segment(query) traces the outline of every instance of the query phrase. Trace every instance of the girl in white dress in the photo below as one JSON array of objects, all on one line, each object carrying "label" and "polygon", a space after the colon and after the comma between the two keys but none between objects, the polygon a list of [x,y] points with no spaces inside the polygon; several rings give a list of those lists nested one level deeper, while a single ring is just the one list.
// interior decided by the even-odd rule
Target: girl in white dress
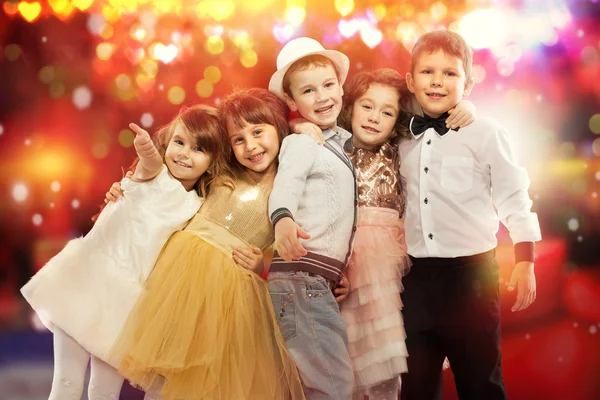
[{"label": "girl in white dress", "polygon": [[208,106],[198,105],[184,110],[170,123],[159,130],[152,141],[148,133],[134,124],[129,125],[136,133],[134,144],[138,157],[132,168],[133,176],[122,179],[121,186],[126,195],[121,201],[107,204],[100,214],[92,230],[84,237],[72,240],[20,290],[42,321],[54,334],[54,349],[55,369],[49,400],[79,400],[82,394],[86,369],[91,356],[91,375],[88,393],[89,400],[118,399],[123,380],[113,366],[118,360],[108,360],[108,354],[140,294],[164,244],[174,232],[182,229],[200,207],[214,178],[221,174],[223,167],[223,133],[216,109]]}]

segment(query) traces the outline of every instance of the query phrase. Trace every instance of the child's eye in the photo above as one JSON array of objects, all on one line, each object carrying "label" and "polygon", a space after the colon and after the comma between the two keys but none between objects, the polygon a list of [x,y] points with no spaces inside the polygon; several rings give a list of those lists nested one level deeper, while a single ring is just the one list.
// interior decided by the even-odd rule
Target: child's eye
[{"label": "child's eye", "polygon": [[203,148],[202,148],[198,146],[195,146],[193,150],[197,152],[204,152]]},{"label": "child's eye", "polygon": [[335,85],[333,82],[329,82],[325,84],[326,89],[327,88],[331,87]]},{"label": "child's eye", "polygon": [[433,72],[430,70],[423,70],[422,73],[427,74],[429,74]]},{"label": "child's eye", "polygon": [[233,141],[234,144],[238,144],[243,142],[243,139],[238,137],[239,138],[234,138]]},{"label": "child's eye", "polygon": [[369,105],[363,105],[362,107],[367,110],[371,110],[371,106]]},{"label": "child's eye", "polygon": [[309,94],[308,93],[312,92],[312,89],[306,89],[301,93],[305,94]]},{"label": "child's eye", "polygon": [[394,116],[393,113],[387,111],[383,113],[386,115],[392,117]]},{"label": "child's eye", "polygon": [[262,130],[260,129],[258,129],[256,130],[252,133],[256,136],[260,135],[262,132]]},{"label": "child's eye", "polygon": [[175,139],[174,142],[175,143],[179,145],[183,145],[183,141],[178,139]]},{"label": "child's eye", "polygon": [[450,76],[456,76],[456,73],[452,72],[447,72],[447,75]]}]

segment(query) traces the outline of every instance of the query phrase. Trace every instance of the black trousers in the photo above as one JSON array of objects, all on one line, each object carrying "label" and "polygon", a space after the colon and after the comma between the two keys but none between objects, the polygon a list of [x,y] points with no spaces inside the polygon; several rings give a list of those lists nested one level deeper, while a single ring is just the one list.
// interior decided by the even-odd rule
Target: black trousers
[{"label": "black trousers", "polygon": [[478,255],[451,259],[433,258],[412,258],[413,265],[408,275],[403,279],[404,289],[402,297],[404,303],[403,314],[407,334],[408,362],[408,372],[402,375],[401,400],[420,400],[441,399],[442,365],[445,356],[449,359],[459,398],[463,400],[494,400],[507,398],[502,377],[500,341],[499,268],[492,251]]}]

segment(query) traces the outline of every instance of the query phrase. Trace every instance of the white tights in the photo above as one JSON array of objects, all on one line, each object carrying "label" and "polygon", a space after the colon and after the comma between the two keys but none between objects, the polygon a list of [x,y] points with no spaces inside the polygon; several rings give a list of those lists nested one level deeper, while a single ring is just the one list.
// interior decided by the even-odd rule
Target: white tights
[{"label": "white tights", "polygon": [[[54,330],[54,373],[49,400],[81,400],[86,372],[89,361],[91,370],[88,390],[88,400],[118,400],[124,379],[114,368],[98,358],[90,354],[76,341],[55,325]],[[160,387],[156,390],[152,390],[146,395],[145,400],[159,400]]]}]

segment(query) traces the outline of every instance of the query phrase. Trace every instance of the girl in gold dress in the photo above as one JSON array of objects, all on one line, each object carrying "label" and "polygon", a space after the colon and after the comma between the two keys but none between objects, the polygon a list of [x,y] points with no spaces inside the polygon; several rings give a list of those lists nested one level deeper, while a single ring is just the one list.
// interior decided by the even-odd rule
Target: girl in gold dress
[{"label": "girl in gold dress", "polygon": [[302,386],[295,366],[277,326],[266,282],[257,275],[262,271],[262,262],[256,262],[257,256],[273,243],[273,233],[267,211],[267,203],[276,171],[279,147],[288,130],[287,106],[273,94],[261,89],[250,89],[233,93],[219,106],[224,132],[224,139],[231,147],[229,163],[232,171],[229,177],[213,185],[200,210],[185,229],[174,234],[165,245],[141,295],[111,353],[118,362],[119,372],[134,384],[147,391],[161,387],[160,396],[166,400],[234,400],[303,399]]}]

